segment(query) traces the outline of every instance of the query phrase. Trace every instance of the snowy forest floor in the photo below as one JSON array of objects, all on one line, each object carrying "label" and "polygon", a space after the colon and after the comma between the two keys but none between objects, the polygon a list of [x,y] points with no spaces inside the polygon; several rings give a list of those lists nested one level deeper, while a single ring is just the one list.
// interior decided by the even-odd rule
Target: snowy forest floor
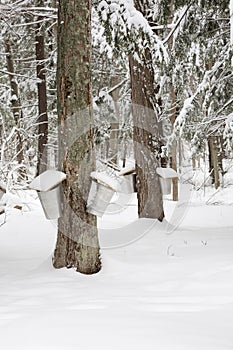
[{"label": "snowy forest floor", "polygon": [[[127,206],[117,212],[110,208],[107,213],[99,221],[99,232],[103,267],[100,273],[89,277],[68,269],[54,270],[51,263],[56,237],[56,224],[45,219],[38,201],[33,196],[25,194],[27,205],[23,211],[14,209],[9,205],[7,210],[6,221],[0,228],[0,348],[4,350],[99,350],[139,349],[156,350],[232,350],[233,345],[233,185],[219,191],[211,189],[192,191],[187,187],[181,194],[181,201],[175,204],[168,198],[164,199],[167,220],[162,224],[150,219],[137,219],[135,197],[128,197]],[[4,219],[4,215],[0,215],[0,224]]]}]

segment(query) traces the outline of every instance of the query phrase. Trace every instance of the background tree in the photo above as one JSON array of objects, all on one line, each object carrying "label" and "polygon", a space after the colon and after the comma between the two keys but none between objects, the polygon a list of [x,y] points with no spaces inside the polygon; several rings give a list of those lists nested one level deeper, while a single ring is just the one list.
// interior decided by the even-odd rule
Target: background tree
[{"label": "background tree", "polygon": [[[48,53],[48,59],[44,60],[39,60],[39,64],[43,63],[44,67],[47,71],[48,89],[46,95],[48,103],[48,116],[50,121],[49,140],[50,146],[53,142],[52,134],[53,135],[55,128],[54,120],[56,116],[54,105],[56,100],[54,88],[55,74],[55,66],[51,67],[51,62],[54,61],[54,49],[50,51],[51,44],[54,40],[54,35],[47,35],[52,32],[56,17],[56,9],[52,8],[51,1],[47,0],[45,6],[36,7],[32,4],[23,2],[15,2],[7,1],[1,6],[2,26],[0,41],[3,47],[7,39],[11,44],[11,57],[14,63],[14,72],[11,76],[12,81],[17,87],[19,96],[18,103],[15,98],[17,94],[13,94],[15,104],[17,102],[20,109],[20,122],[16,126],[14,118],[12,118],[12,90],[8,81],[9,69],[6,69],[6,57],[1,54],[0,61],[0,92],[2,97],[0,102],[1,120],[1,165],[0,177],[10,190],[19,186],[25,186],[28,181],[35,175],[38,157],[38,125],[48,125],[38,121],[39,109],[39,101],[37,87],[37,83],[45,79],[38,80],[37,75],[37,70],[44,74],[45,70],[38,67],[36,60],[35,39],[36,33],[43,33],[45,42],[45,54]],[[28,175],[19,181],[19,171],[23,168]],[[17,150],[17,147],[22,150],[20,154]],[[40,136],[44,133],[39,131]],[[19,153],[21,160],[19,162]]]},{"label": "background tree", "polygon": [[[169,51],[169,60],[161,69],[161,75],[163,83],[162,95],[167,97],[167,101],[164,105],[164,115],[170,116],[175,107],[176,113],[173,136],[169,148],[173,142],[181,137],[189,142],[191,146],[190,150],[193,158],[203,153],[208,145],[210,173],[217,189],[219,185],[219,172],[223,172],[222,161],[224,144],[229,144],[227,133],[224,132],[229,113],[231,113],[232,99],[231,93],[233,80],[230,64],[232,53],[229,43],[229,7],[228,1],[204,2],[190,2],[188,8],[185,2],[174,1],[173,14],[167,3],[167,8],[160,7],[160,19],[163,23],[172,25],[171,33],[173,41]],[[166,31],[162,31],[161,36],[168,45],[171,34],[167,35]],[[179,16],[182,16],[182,21],[176,26]],[[171,85],[174,97],[172,99]]]},{"label": "background tree", "polygon": [[[36,43],[35,46],[36,52],[36,61],[37,63],[36,68],[38,81],[37,85],[38,93],[38,110],[39,114],[38,119],[38,138],[37,171],[37,175],[41,173],[47,169],[48,161],[48,151],[47,147],[48,143],[48,125],[47,102],[47,94],[46,79],[45,56],[45,42],[44,31],[41,27],[40,23],[37,23],[35,33],[35,39]],[[43,1],[39,0],[37,6],[42,7],[43,5]],[[37,19],[40,20],[41,16]]]},{"label": "background tree", "polygon": [[127,2],[114,0],[110,2],[102,1],[98,7],[98,13],[104,24],[107,41],[112,48],[114,54],[129,57],[131,82],[132,98],[133,131],[134,137],[134,153],[136,165],[138,198],[138,207],[139,217],[145,217],[156,218],[160,220],[164,218],[162,195],[158,176],[156,172],[156,168],[159,163],[158,159],[160,150],[162,133],[161,125],[159,122],[160,102],[157,98],[158,89],[155,81],[154,68],[154,61],[159,55],[161,58],[164,53],[162,44],[151,28],[148,20],[151,10],[155,4],[151,2],[133,1]]},{"label": "background tree", "polygon": [[20,131],[23,117],[22,112],[20,98],[18,85],[17,80],[15,76],[15,70],[13,57],[12,52],[12,43],[10,39],[6,39],[5,42],[5,49],[6,55],[7,69],[9,77],[11,93],[11,97],[12,111],[13,113],[16,130],[16,135],[17,139],[16,142],[16,150],[17,154],[16,155],[19,166],[21,166],[23,162],[24,158],[23,151],[23,147],[22,136]]}]

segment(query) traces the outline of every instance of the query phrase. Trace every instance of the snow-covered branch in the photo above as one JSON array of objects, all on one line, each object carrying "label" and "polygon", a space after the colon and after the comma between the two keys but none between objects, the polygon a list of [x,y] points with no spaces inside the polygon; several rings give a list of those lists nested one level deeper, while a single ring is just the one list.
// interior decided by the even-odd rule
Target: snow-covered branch
[{"label": "snow-covered branch", "polygon": [[100,41],[102,40],[102,35],[106,36],[108,44],[112,47],[112,50],[117,50],[125,52],[126,54],[133,53],[136,59],[138,59],[138,54],[148,48],[150,48],[151,52],[160,60],[167,59],[167,51],[161,39],[154,32],[149,22],[142,13],[135,8],[133,0],[123,1],[125,0],[114,0],[108,1],[102,0],[98,5],[96,9],[103,26]]},{"label": "snow-covered branch", "polygon": [[168,35],[163,41],[164,46],[170,39],[173,35],[174,33],[177,29],[187,13],[189,9],[192,5],[193,1],[191,1],[189,5],[184,6],[184,8],[176,23],[174,24],[172,29]]}]

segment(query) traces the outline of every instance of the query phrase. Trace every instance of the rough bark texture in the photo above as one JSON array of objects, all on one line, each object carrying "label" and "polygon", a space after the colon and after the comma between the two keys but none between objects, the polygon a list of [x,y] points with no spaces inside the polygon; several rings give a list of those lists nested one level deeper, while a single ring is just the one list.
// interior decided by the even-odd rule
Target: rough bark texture
[{"label": "rough bark texture", "polygon": [[218,141],[216,136],[210,136],[208,139],[209,157],[209,165],[212,181],[212,182],[215,186],[216,190],[220,185],[219,172],[218,152]]},{"label": "rough bark texture", "polygon": [[[114,110],[115,112],[114,117],[111,121],[111,127],[110,140],[111,160],[112,162],[117,164],[118,160],[119,144],[119,128],[120,116],[119,103],[120,91],[121,85],[120,87],[113,90],[110,94],[112,97],[114,104]],[[110,87],[113,88],[118,85],[121,81],[121,77],[119,75],[115,75],[111,77],[110,82]]]},{"label": "rough bark texture", "polygon": [[[176,100],[177,102],[176,94],[173,85],[171,85],[170,88],[170,92],[172,103],[171,114],[170,121],[171,119],[172,130],[174,129],[174,125],[177,117],[176,104]],[[172,147],[171,162],[171,166],[176,172],[177,170],[177,141],[175,140],[174,139]],[[178,178],[173,178],[172,181],[172,187],[173,201],[178,201]]]},{"label": "rough bark texture", "polygon": [[155,93],[154,74],[152,65],[150,52],[146,52],[142,63],[137,62],[131,55],[129,58],[131,81],[132,97],[133,131],[134,149],[136,164],[136,174],[138,202],[138,211],[139,217],[154,218],[158,219],[162,221],[164,217],[162,193],[159,178],[156,172],[158,161],[157,154],[159,151],[160,146],[161,126],[157,118],[153,101]]},{"label": "rough bark texture", "polygon": [[[170,95],[172,104],[170,121],[171,119],[172,130],[173,130],[177,115],[176,105],[177,101],[177,97],[176,92],[172,83],[171,81],[170,90]],[[171,166],[176,172],[177,170],[177,141],[175,140],[174,139],[172,147],[171,162]],[[173,178],[172,181],[172,189],[173,201],[178,201],[178,178]],[[174,43],[174,39],[173,34],[168,42],[168,46],[171,54],[173,46]],[[174,10],[174,1],[170,1],[170,7],[171,13],[173,16]],[[172,22],[172,16],[170,16],[167,23],[171,24]]]},{"label": "rough bark texture", "polygon": [[18,85],[15,75],[14,64],[14,62],[12,54],[12,44],[11,40],[7,39],[6,41],[5,39],[5,50],[6,54],[7,68],[9,76],[11,91],[11,102],[14,119],[17,129],[17,142],[16,146],[17,156],[17,160],[19,164],[22,164],[24,158],[23,151],[23,141],[21,135],[20,128],[22,127],[21,123],[22,119],[22,114],[20,98],[19,94]]},{"label": "rough bark texture", "polygon": [[[161,103],[161,101],[156,100],[155,96],[157,89],[154,79],[154,73],[151,52],[146,48],[140,63],[131,56],[129,58],[132,95],[133,133],[134,143],[134,149],[136,164],[136,178],[138,201],[138,213],[140,218],[155,218],[162,221],[164,217],[162,192],[159,177],[155,171],[158,165],[158,156],[161,146],[162,126],[157,117],[156,109]],[[147,18],[149,14],[150,1],[138,0],[134,0],[135,7],[139,11]]]},{"label": "rough bark texture", "polygon": [[39,112],[38,123],[38,153],[37,170],[37,174],[41,173],[47,169],[47,154],[48,132],[48,126],[47,105],[46,82],[45,68],[44,63],[45,56],[44,49],[44,35],[40,34],[39,28],[36,37],[36,49],[37,71],[37,77],[39,81],[37,84],[38,92],[38,108]]},{"label": "rough bark texture", "polygon": [[58,29],[58,68],[57,72],[58,94],[59,136],[59,153],[61,169],[68,175],[63,187],[63,216],[59,219],[57,244],[54,255],[54,267],[58,268],[65,267],[74,267],[81,273],[90,274],[98,272],[101,267],[96,217],[86,212],[86,206],[90,183],[90,173],[93,169],[94,165],[93,122],[91,108],[91,78],[90,55],[91,48],[90,25],[90,13],[91,5],[89,0],[74,1],[70,0],[59,0]]}]

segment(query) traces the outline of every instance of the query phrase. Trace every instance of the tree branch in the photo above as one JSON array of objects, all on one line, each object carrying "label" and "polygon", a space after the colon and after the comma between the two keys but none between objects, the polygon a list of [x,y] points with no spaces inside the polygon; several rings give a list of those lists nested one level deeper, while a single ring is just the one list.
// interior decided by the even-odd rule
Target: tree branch
[{"label": "tree branch", "polygon": [[164,45],[168,42],[180,24],[182,20],[188,11],[191,6],[193,2],[192,0],[191,3],[188,5],[186,7],[175,24],[173,28],[168,35],[167,38],[164,39],[163,42]]}]

